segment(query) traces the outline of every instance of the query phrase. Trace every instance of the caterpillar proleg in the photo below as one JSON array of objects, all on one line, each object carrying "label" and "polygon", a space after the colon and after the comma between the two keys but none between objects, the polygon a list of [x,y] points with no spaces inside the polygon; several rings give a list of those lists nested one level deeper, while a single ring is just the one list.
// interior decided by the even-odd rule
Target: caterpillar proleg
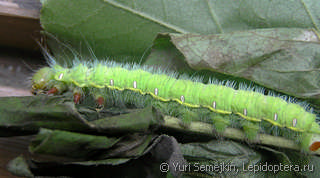
[{"label": "caterpillar proleg", "polygon": [[[74,91],[74,102],[79,103],[83,95],[94,97],[98,105],[104,105],[106,101],[106,91],[125,92],[130,92],[143,97],[151,97],[151,102],[170,103],[181,106],[187,110],[179,117],[185,122],[189,122],[194,116],[201,115],[205,111],[206,117],[210,118],[214,128],[217,132],[221,132],[227,127],[231,126],[232,122],[230,118],[235,118],[239,120],[240,126],[246,134],[249,140],[254,140],[259,133],[276,129],[281,131],[276,133],[282,136],[289,132],[291,133],[290,139],[296,140],[300,145],[302,150],[309,152],[319,151],[320,144],[320,140],[314,140],[314,135],[320,135],[320,126],[316,121],[316,115],[306,110],[306,108],[294,102],[288,101],[276,96],[264,95],[263,93],[250,90],[235,89],[231,86],[223,85],[214,82],[206,84],[201,82],[189,79],[182,79],[170,74],[165,74],[158,71],[135,65],[131,66],[109,62],[75,62],[71,68],[66,68],[57,64],[52,64],[51,67],[45,67],[37,71],[32,78],[32,87],[34,91],[46,91],[50,94],[55,93],[62,93],[68,90]],[[182,109],[173,107],[171,110],[175,110]],[[151,103],[142,103],[146,105]]]}]

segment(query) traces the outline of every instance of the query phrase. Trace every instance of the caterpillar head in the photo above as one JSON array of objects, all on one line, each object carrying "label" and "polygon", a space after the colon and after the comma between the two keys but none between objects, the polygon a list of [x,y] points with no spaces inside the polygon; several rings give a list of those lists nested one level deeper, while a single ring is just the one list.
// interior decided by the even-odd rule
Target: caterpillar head
[{"label": "caterpillar head", "polygon": [[37,91],[42,91],[48,88],[48,84],[50,80],[54,79],[54,73],[51,68],[47,67],[43,67],[45,68],[42,68],[35,73],[32,78],[32,91],[33,93],[37,93]]}]

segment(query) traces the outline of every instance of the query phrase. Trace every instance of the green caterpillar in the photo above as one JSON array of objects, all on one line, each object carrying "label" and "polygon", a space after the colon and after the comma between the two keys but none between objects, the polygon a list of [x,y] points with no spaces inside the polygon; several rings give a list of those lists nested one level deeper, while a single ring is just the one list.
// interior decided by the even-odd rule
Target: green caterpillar
[{"label": "green caterpillar", "polygon": [[288,101],[288,102],[279,97],[265,95],[261,93],[248,90],[235,90],[234,88],[219,84],[206,84],[199,82],[186,79],[181,79],[143,68],[132,67],[108,62],[101,62],[85,63],[77,62],[70,68],[65,68],[57,64],[52,64],[51,67],[44,67],[34,74],[32,81],[32,87],[34,91],[47,91],[48,94],[55,93],[62,93],[69,90],[73,91],[74,95],[74,102],[78,103],[87,90],[95,99],[98,105],[104,105],[106,96],[106,90],[121,92],[128,91],[143,97],[150,97],[155,101],[162,103],[173,103],[186,108],[186,114],[183,115],[182,120],[187,123],[190,117],[194,117],[193,113],[209,111],[215,130],[221,132],[227,127],[231,125],[228,119],[234,116],[240,119],[240,123],[249,140],[254,140],[261,130],[270,130],[276,128],[281,130],[282,135],[288,131],[294,133],[291,138],[297,141],[301,146],[302,150],[309,152],[316,152],[320,146],[320,141],[314,139],[314,135],[320,134],[320,129],[319,125],[316,121],[316,115],[309,112],[303,107],[295,103]]}]

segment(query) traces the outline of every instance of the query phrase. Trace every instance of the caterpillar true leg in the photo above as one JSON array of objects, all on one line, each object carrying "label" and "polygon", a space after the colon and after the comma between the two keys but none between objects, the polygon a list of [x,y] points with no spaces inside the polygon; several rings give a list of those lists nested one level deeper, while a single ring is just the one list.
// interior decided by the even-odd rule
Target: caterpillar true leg
[{"label": "caterpillar true leg", "polygon": [[47,91],[47,94],[54,94],[58,93],[58,89],[56,87],[52,87],[51,89]]},{"label": "caterpillar true leg", "polygon": [[[74,103],[79,104],[83,99],[89,95],[93,96],[97,104],[101,106],[105,105],[107,96],[106,90],[119,93],[126,93],[129,91],[130,95],[125,96],[123,101],[128,101],[134,104],[143,106],[151,103],[162,107],[171,107],[166,114],[178,117],[184,122],[186,126],[195,119],[199,119],[204,112],[209,112],[212,116],[206,116],[203,118],[211,118],[210,122],[216,131],[221,133],[228,127],[232,126],[233,120],[230,118],[236,118],[238,125],[246,134],[249,140],[255,140],[259,134],[266,130],[277,129],[280,136],[287,136],[294,140],[298,141],[303,151],[315,151],[319,150],[320,144],[320,129],[319,125],[316,121],[316,115],[310,112],[304,107],[289,100],[285,100],[279,97],[267,95],[251,90],[240,89],[236,90],[230,85],[222,85],[218,82],[214,83],[205,84],[198,81],[185,79],[178,79],[172,74],[165,74],[150,70],[144,67],[124,65],[105,62],[85,63],[77,62],[70,68],[65,68],[59,65],[55,65],[43,68],[33,75],[32,83],[33,90],[39,90],[48,91],[48,93],[62,93],[66,90],[73,91]],[[175,115],[180,108],[185,108],[185,112],[179,115]],[[313,135],[317,135],[317,139],[313,140]],[[151,98],[151,100],[145,100],[142,98]]]},{"label": "caterpillar true leg", "polygon": [[73,96],[74,98],[74,102],[75,104],[79,104],[80,103],[81,95],[81,94],[76,92],[76,94],[75,92]]}]

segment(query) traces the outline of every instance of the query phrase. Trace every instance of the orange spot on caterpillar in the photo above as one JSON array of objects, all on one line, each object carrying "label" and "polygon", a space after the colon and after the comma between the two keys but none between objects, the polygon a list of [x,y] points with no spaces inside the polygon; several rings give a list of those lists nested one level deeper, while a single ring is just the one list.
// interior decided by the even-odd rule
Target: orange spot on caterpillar
[{"label": "orange spot on caterpillar", "polygon": [[51,88],[47,93],[48,94],[54,94],[58,92],[58,89],[55,87]]},{"label": "orange spot on caterpillar", "polygon": [[316,142],[314,142],[310,145],[309,150],[311,151],[315,151],[319,149],[320,147],[320,142],[318,141]]},{"label": "orange spot on caterpillar", "polygon": [[96,101],[99,106],[102,106],[104,103],[104,98],[102,97],[98,97]]},{"label": "orange spot on caterpillar", "polygon": [[74,93],[74,102],[75,104],[79,104],[80,103],[81,95],[80,93]]}]

